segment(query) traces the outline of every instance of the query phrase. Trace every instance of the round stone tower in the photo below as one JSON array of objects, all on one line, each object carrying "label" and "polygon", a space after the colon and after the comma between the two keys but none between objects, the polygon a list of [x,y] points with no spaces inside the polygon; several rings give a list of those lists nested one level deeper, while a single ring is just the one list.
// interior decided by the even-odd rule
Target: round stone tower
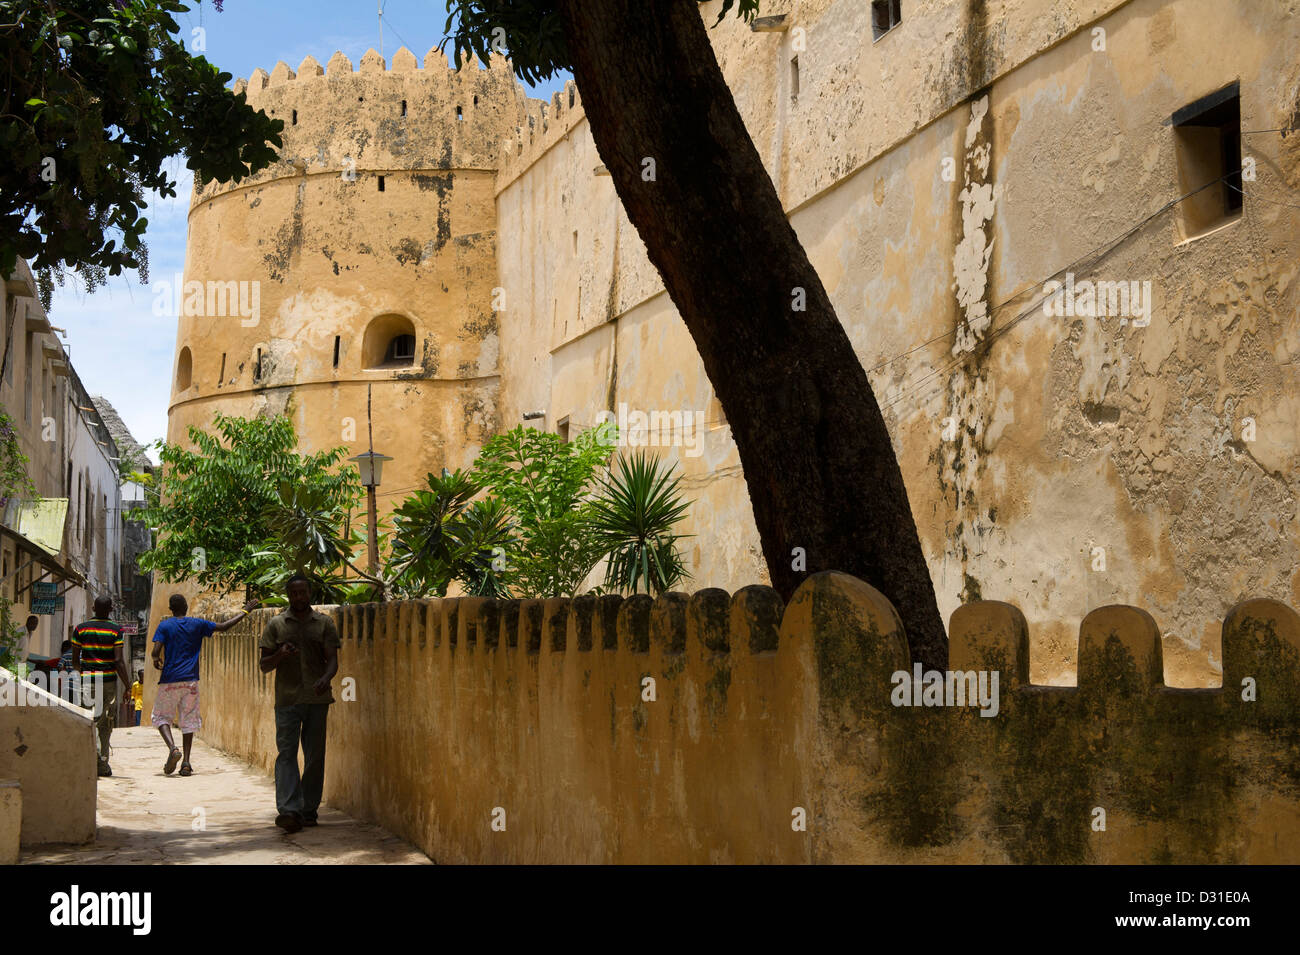
[{"label": "round stone tower", "polygon": [[[303,452],[346,444],[352,455],[367,450],[367,390],[371,387],[374,450],[390,456],[379,493],[382,512],[422,484],[426,473],[467,465],[497,425],[498,353],[495,188],[498,153],[529,124],[530,102],[502,58],[484,68],[472,60],[457,70],[435,49],[419,64],[404,48],[394,55],[391,70],[372,49],[357,69],[339,52],[323,68],[309,56],[295,72],[282,62],[235,84],[251,104],[284,122],[279,162],[240,183],[196,185],[189,213],[185,275],[173,297],[179,325],[167,440],[188,445],[187,427],[208,428],[215,411],[232,415],[285,414],[294,420]],[[165,614],[167,589],[159,587],[154,620]]]}]

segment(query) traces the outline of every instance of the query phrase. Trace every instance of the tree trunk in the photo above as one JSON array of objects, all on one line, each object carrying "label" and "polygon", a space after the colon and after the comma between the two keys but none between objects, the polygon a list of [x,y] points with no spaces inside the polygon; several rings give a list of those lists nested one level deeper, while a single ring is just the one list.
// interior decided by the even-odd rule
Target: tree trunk
[{"label": "tree trunk", "polygon": [[[808,573],[833,569],[859,576],[888,596],[902,616],[913,658],[931,668],[947,666],[947,638],[890,437],[865,371],[792,227],[724,81],[696,0],[558,0],[573,70],[597,149],[671,299],[689,329],[733,432],[773,586],[787,601]],[[796,547],[806,553],[806,570],[795,570]],[[654,159],[654,180],[643,177],[645,159]],[[801,295],[807,310],[795,310]]]}]

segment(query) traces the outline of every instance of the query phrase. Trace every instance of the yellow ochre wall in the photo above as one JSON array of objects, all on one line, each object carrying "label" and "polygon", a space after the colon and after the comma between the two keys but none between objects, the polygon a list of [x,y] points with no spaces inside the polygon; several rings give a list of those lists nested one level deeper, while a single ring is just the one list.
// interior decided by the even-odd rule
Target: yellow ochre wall
[{"label": "yellow ochre wall", "polygon": [[[1300,344],[1300,137],[1277,134],[1300,112],[1300,22],[1284,4],[1222,4],[1214,0],[929,0],[903,4],[903,23],[873,42],[869,6],[859,0],[774,0],[762,13],[786,18],[783,31],[757,33],[731,16],[709,34],[758,150],[869,375],[889,425],[943,613],[974,599],[1014,599],[1030,623],[1035,681],[1068,686],[1078,665],[1072,621],[1109,602],[1144,605],[1158,618],[1170,686],[1216,687],[1224,667],[1217,621],[1248,594],[1299,604]],[[191,347],[195,382],[173,398],[170,439],[221,410],[290,413],[310,449],[342,443],[364,450],[364,383],[376,382],[375,449],[394,455],[381,506],[437,468],[467,463],[484,438],[542,410],[541,428],[588,428],[601,410],[692,411],[705,417],[697,457],[676,446],[656,449],[680,465],[692,506],[684,529],[691,586],[735,588],[767,580],[741,467],[727,424],[686,331],[603,173],[577,91],[570,84],[547,103],[529,99],[501,65],[452,71],[437,53],[422,68],[403,50],[389,69],[371,52],[355,72],[343,57],[252,76],[249,97],[288,122],[284,160],[248,183],[195,193],[186,278],[262,279],[262,320],[251,329],[232,319],[182,318],[178,347]],[[1176,198],[1183,192],[1170,117],[1176,110],[1234,81],[1240,83],[1243,154],[1256,160],[1242,216],[1214,233],[1187,239]],[[1150,325],[1044,316],[1037,292],[1068,265],[1083,279],[1152,282]],[[359,337],[372,317],[407,314],[420,330],[420,365],[406,376],[359,367]],[[252,385],[250,362],[258,347],[273,358],[267,386]],[[1097,263],[1087,254],[1145,223]],[[340,370],[330,367],[333,335],[343,336]],[[357,182],[339,178],[347,157],[357,160]],[[222,352],[232,381],[216,386]],[[700,10],[711,25],[721,4],[713,0]],[[354,439],[342,439],[345,417],[357,422]],[[152,623],[167,611],[160,585]]]},{"label": "yellow ochre wall", "polygon": [[[1081,672],[1078,687],[1031,685],[1029,631],[1017,608],[998,602],[968,603],[951,620],[953,667],[1000,673],[997,713],[986,717],[971,707],[912,708],[893,706],[893,673],[911,670],[896,611],[876,590],[848,575],[824,572],[805,581],[788,607],[766,586],[649,596],[499,602],[466,598],[330,608],[344,638],[328,733],[325,802],[402,835],[441,863],[1068,862],[1300,862],[1300,810],[1289,755],[1298,725],[1300,614],[1273,600],[1238,604],[1222,624],[1228,675],[1222,690],[1167,689],[1158,626],[1146,611],[1124,606],[1099,607],[1077,626]],[[271,610],[213,638],[202,659],[203,739],[270,772],[275,760],[272,677],[257,672],[257,639]]]}]

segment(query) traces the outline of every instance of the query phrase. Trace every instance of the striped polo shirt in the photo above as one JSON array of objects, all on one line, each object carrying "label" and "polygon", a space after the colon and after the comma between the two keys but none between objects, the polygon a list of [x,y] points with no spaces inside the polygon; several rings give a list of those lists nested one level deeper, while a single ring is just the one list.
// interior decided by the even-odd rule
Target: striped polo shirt
[{"label": "striped polo shirt", "polygon": [[81,648],[81,667],[83,673],[115,673],[115,650],[123,644],[122,629],[118,624],[110,620],[95,618],[77,625],[74,629],[72,637],[73,646]]}]

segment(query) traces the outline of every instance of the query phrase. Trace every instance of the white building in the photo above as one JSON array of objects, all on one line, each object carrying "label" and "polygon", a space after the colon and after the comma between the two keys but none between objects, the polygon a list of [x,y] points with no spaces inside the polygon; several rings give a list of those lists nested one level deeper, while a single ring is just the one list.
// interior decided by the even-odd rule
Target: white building
[{"label": "white building", "polygon": [[57,329],[51,326],[39,300],[31,270],[21,259],[15,272],[4,281],[0,327],[0,405],[10,418],[39,500],[6,500],[0,526],[0,595],[12,602],[11,619],[20,627],[30,612],[37,614],[41,623],[27,649],[29,655],[55,657],[77,623],[92,616],[94,599],[101,594],[113,597],[115,609],[122,605],[120,576],[124,520],[115,442],[70,363]]}]

